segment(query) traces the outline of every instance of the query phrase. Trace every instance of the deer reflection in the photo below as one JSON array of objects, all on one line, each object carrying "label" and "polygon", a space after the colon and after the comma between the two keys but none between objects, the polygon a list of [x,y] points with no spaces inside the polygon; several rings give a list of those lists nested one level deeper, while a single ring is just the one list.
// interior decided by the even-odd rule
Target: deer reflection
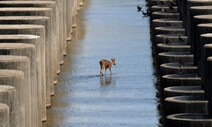
[{"label": "deer reflection", "polygon": [[107,75],[103,76],[100,76],[100,85],[102,86],[115,85],[115,79],[111,76],[113,75]]}]

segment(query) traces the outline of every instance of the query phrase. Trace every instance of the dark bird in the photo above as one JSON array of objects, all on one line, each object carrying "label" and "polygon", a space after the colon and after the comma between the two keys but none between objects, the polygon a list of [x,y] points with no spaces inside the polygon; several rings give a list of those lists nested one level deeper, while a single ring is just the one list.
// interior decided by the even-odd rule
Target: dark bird
[{"label": "dark bird", "polygon": [[137,5],[137,10],[138,12],[142,10],[142,7],[141,7]]},{"label": "dark bird", "polygon": [[168,38],[164,38],[163,42],[166,44],[170,44],[171,42]]},{"label": "dark bird", "polygon": [[178,60],[179,66],[179,74],[183,74],[184,73],[183,66],[185,63],[182,61],[178,59],[177,62]]},{"label": "dark bird", "polygon": [[162,12],[166,12],[165,13],[168,11],[166,9],[162,8],[161,7]]},{"label": "dark bird", "polygon": [[179,62],[180,65],[179,72],[181,74],[185,73],[184,72],[182,67],[182,63]]},{"label": "dark bird", "polygon": [[144,17],[146,17],[150,15],[150,11],[147,10],[145,13],[143,10],[141,10]]},{"label": "dark bird", "polygon": [[180,42],[184,42],[184,41],[179,34],[178,39]]},{"label": "dark bird", "polygon": [[170,5],[169,8],[171,10],[175,9],[174,8],[174,7]]},{"label": "dark bird", "polygon": [[171,26],[171,23],[166,23],[166,26]]}]

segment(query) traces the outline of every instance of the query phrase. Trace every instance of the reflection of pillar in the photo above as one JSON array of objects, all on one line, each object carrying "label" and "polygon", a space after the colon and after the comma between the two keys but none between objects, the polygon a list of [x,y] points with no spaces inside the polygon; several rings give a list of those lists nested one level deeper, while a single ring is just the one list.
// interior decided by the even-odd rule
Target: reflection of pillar
[{"label": "reflection of pillar", "polygon": [[[33,118],[34,121],[31,121],[33,113],[36,111],[37,114],[37,109],[32,109],[31,102],[33,101],[31,95],[30,73],[30,67],[29,58],[24,56],[13,56],[7,55],[5,56],[1,55],[0,58],[0,69],[9,69],[7,70],[0,70],[0,84],[8,85],[11,86],[15,87],[16,91],[16,100],[18,100],[16,104],[17,106],[17,111],[18,117],[16,118],[19,123],[20,121],[19,127],[21,127],[21,125],[30,126],[32,126],[32,123],[38,125],[38,118]],[[15,71],[18,70],[20,71]]]},{"label": "reflection of pillar", "polygon": [[10,127],[9,124],[9,109],[8,105],[0,103],[0,126],[5,127]]},{"label": "reflection of pillar", "polygon": [[[9,122],[10,127],[24,127],[24,125],[21,125],[21,122],[19,122],[18,123],[17,118],[19,118],[19,115],[15,112],[17,109],[16,100],[17,102],[16,95],[16,91],[14,87],[12,86],[0,85],[0,103],[3,103],[8,105],[10,110],[9,115],[9,121],[6,122]],[[1,122],[1,120],[0,123],[5,122],[6,121],[3,121]],[[1,119],[3,118],[0,118],[0,121]],[[2,127],[1,124],[0,126]]]}]

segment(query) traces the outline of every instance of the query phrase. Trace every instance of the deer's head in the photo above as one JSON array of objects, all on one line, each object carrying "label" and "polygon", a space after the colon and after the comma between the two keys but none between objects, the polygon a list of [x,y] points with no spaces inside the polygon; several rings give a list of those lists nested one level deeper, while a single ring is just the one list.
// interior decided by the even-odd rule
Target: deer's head
[{"label": "deer's head", "polygon": [[117,65],[116,64],[115,58],[111,58],[111,61],[113,65]]}]

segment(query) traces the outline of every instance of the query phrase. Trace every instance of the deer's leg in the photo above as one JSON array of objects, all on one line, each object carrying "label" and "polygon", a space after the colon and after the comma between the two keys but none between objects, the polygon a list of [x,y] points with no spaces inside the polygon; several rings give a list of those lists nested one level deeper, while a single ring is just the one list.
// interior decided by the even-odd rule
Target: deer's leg
[{"label": "deer's leg", "polygon": [[110,69],[110,73],[112,76],[112,70],[110,66],[109,71]]},{"label": "deer's leg", "polygon": [[103,76],[103,72],[104,68],[102,66],[100,70],[100,75]]}]

